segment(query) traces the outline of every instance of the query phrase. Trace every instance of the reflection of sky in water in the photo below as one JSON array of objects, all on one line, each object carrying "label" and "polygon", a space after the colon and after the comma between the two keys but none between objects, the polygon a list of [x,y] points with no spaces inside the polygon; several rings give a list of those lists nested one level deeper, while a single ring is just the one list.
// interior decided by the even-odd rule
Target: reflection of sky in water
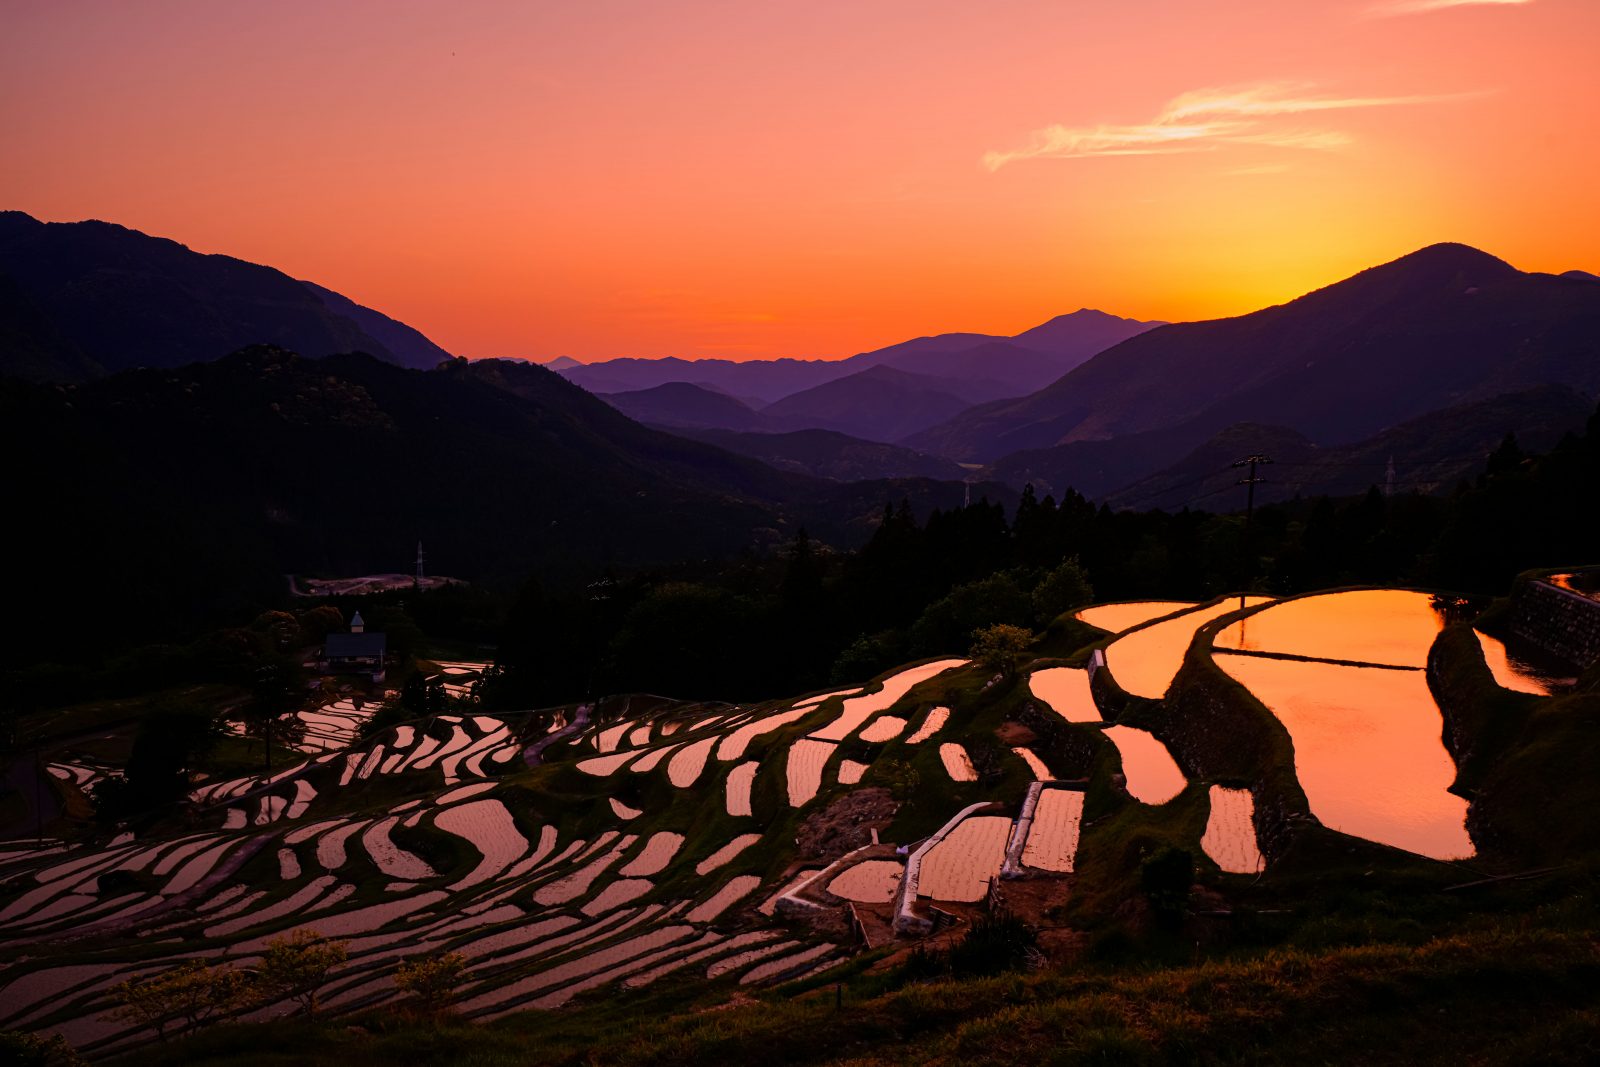
[{"label": "reflection of sky in water", "polygon": [[1165,601],[1143,601],[1130,603],[1101,605],[1083,609],[1076,613],[1076,618],[1085,623],[1111,633],[1119,633],[1156,618],[1193,606],[1193,602]]},{"label": "reflection of sky in water", "polygon": [[1128,791],[1135,799],[1148,804],[1162,804],[1181,793],[1188,782],[1163,743],[1146,731],[1129,726],[1112,726],[1105,729],[1106,736],[1114,742],[1120,754]]},{"label": "reflection of sky in water", "polygon": [[1428,650],[1445,621],[1426,594],[1395,590],[1371,590],[1314,596],[1280,603],[1221,629],[1214,643],[1217,648],[1267,652],[1328,659],[1422,667],[1426,665]]},{"label": "reflection of sky in water", "polygon": [[1081,669],[1063,667],[1045,669],[1031,674],[1028,681],[1030,692],[1070,722],[1099,722],[1102,718],[1092,696],[1087,672]]},{"label": "reflection of sky in water", "polygon": [[1475,851],[1465,829],[1467,801],[1447,791],[1457,771],[1442,741],[1442,717],[1428,689],[1424,673],[1225,655],[1216,657],[1217,664],[1252,691],[1282,722],[1293,741],[1296,772],[1314,815],[1329,828],[1436,858],[1464,858]]},{"label": "reflection of sky in water", "polygon": [[1600,573],[1586,572],[1579,574],[1569,573],[1552,575],[1546,580],[1551,584],[1589,599],[1600,600]]},{"label": "reflection of sky in water", "polygon": [[[1126,692],[1153,699],[1163,698],[1181,666],[1183,657],[1196,631],[1210,621],[1241,608],[1240,598],[1234,597],[1213,606],[1192,611],[1119,638],[1106,647],[1107,665],[1116,681]],[[1270,598],[1245,597],[1245,606],[1260,604]]]},{"label": "reflection of sky in water", "polygon": [[1537,695],[1548,695],[1554,687],[1570,685],[1574,682],[1571,671],[1550,665],[1533,663],[1511,651],[1505,642],[1482,632],[1475,631],[1485,659],[1499,685],[1507,689]]}]

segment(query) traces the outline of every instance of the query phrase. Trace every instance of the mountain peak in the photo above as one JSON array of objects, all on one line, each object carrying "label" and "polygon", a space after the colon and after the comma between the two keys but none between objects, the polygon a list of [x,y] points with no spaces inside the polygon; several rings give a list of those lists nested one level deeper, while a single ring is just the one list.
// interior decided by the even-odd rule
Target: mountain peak
[{"label": "mountain peak", "polygon": [[1522,273],[1509,263],[1472,246],[1456,242],[1442,242],[1427,246],[1373,270],[1378,271],[1418,271],[1439,274],[1446,272],[1458,273],[1483,281],[1492,281]]}]

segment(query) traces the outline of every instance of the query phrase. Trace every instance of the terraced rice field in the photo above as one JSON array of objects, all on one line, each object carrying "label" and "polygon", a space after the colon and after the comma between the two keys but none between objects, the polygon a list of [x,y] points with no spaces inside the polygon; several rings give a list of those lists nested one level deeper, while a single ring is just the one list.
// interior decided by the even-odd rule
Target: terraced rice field
[{"label": "terraced rice field", "polygon": [[896,860],[868,859],[855,864],[836,875],[826,887],[827,892],[844,899],[862,903],[887,903],[893,900],[899,891],[904,865]]},{"label": "terraced rice field", "polygon": [[734,838],[696,865],[695,874],[703,876],[709,874],[728,864],[742,852],[761,841],[761,834],[743,834]]},{"label": "terraced rice field", "polygon": [[903,732],[908,723],[907,719],[889,715],[880,715],[871,721],[859,734],[861,740],[874,743],[881,743],[893,740]]},{"label": "terraced rice field", "polygon": [[946,743],[940,745],[939,754],[946,771],[954,782],[975,782],[979,777],[965,748],[959,744]]},{"label": "terraced rice field", "polygon": [[824,768],[837,746],[832,743],[804,738],[795,742],[789,751],[787,766],[788,799],[791,807],[801,807],[815,797],[820,787]]},{"label": "terraced rice field", "polygon": [[1088,673],[1081,668],[1048,668],[1029,675],[1029,689],[1032,694],[1069,722],[1089,723],[1103,721],[1092,695]]},{"label": "terraced rice field", "polygon": [[1092,606],[1078,611],[1074,616],[1080,621],[1113,634],[1119,634],[1157,618],[1195,607],[1192,602],[1169,601],[1142,601]]},{"label": "terraced rice field", "polygon": [[760,766],[758,761],[747,761],[730,771],[726,781],[726,809],[729,814],[735,816],[750,816],[752,812],[750,792],[756,774]]},{"label": "terraced rice field", "polygon": [[1442,741],[1443,722],[1422,671],[1394,670],[1219,654],[1215,662],[1247,688],[1282,722],[1293,742],[1296,772],[1314,817],[1332,829],[1439,859],[1467,858],[1475,852],[1465,827],[1467,801],[1447,791],[1456,776],[1456,767]]},{"label": "terraced rice field", "polygon": [[1442,613],[1434,607],[1428,594],[1397,590],[1363,590],[1305,597],[1282,602],[1223,628],[1216,636],[1214,648],[1271,653],[1352,662],[1425,668],[1429,647],[1446,622]]},{"label": "terraced rice field", "polygon": [[1549,695],[1554,687],[1562,681],[1551,673],[1516,659],[1510,655],[1504,642],[1480,631],[1474,630],[1485,659],[1498,685],[1509,690],[1541,696]]},{"label": "terraced rice field", "polygon": [[715,736],[711,736],[687,745],[676,752],[668,765],[668,777],[672,784],[679,788],[689,788],[697,780],[704,767],[713,747],[720,739]]},{"label": "terraced rice field", "polygon": [[719,743],[716,754],[719,761],[731,761],[743,758],[750,743],[758,737],[806,717],[814,711],[814,706],[808,705],[765,716],[742,725],[725,735]]},{"label": "terraced rice field", "polygon": [[359,708],[352,700],[338,700],[315,711],[300,711],[296,716],[305,726],[304,740],[297,746],[301,752],[318,753],[342,750],[353,743],[361,727],[371,715],[376,705],[364,703]]},{"label": "terraced rice field", "polygon": [[810,736],[819,740],[840,741],[846,739],[873,715],[891,707],[915,686],[946,671],[963,666],[966,661],[957,659],[945,659],[904,670],[884,680],[880,689],[876,692],[844,700],[839,714],[831,723],[813,732]]},{"label": "terraced rice field", "polygon": [[1182,663],[1183,658],[1197,630],[1214,619],[1238,610],[1266,602],[1269,598],[1254,596],[1230,598],[1218,604],[1193,610],[1120,637],[1105,648],[1107,665],[1117,683],[1127,692],[1150,699],[1159,699],[1165,696]]},{"label": "terraced rice field", "polygon": [[447,887],[456,892],[491,879],[520,859],[531,847],[502,801],[495,799],[481,799],[446,808],[435,816],[433,824],[440,829],[467,840],[482,857],[481,861],[467,876]]},{"label": "terraced rice field", "polygon": [[628,877],[638,877],[654,875],[664,870],[684,843],[684,835],[670,831],[661,831],[652,835],[637,855],[626,865],[619,870],[619,874]]},{"label": "terraced rice field", "polygon": [[711,922],[717,920],[726,911],[754,891],[761,883],[761,879],[753,875],[741,875],[731,879],[710,897],[686,913],[686,919],[692,922]]},{"label": "terraced rice field", "polygon": [[1188,783],[1164,744],[1146,731],[1134,727],[1112,726],[1103,731],[1119,750],[1128,793],[1142,803],[1157,805],[1163,804],[1180,794]]},{"label": "terraced rice field", "polygon": [[936,735],[943,727],[948,720],[951,710],[947,707],[940,706],[930,709],[916,731],[906,740],[905,744],[919,744]]},{"label": "terraced rice field", "polygon": [[970,816],[958,824],[946,837],[931,848],[923,858],[917,889],[919,896],[939,901],[976,902],[984,899],[991,881],[998,875],[1003,862],[1012,824],[1011,818],[1000,816]]},{"label": "terraced rice field", "polygon": [[[923,771],[920,820],[949,820],[969,798],[999,803],[967,816],[920,856],[918,900],[979,903],[1002,868],[1022,793],[1022,766],[1000,757],[994,783],[979,790],[972,753],[993,751],[974,677],[907,696],[917,684],[964,663],[952,658],[893,673],[875,693],[853,689],[744,707],[622,699],[595,708],[597,721],[527,755],[514,727],[496,716],[442,715],[412,721],[350,748],[323,752],[268,779],[249,777],[196,785],[197,825],[157,840],[49,841],[36,850],[0,846],[0,945],[15,939],[25,948],[0,954],[0,1024],[61,1031],[101,1059],[146,1038],[106,1015],[114,982],[192,958],[247,962],[273,938],[303,928],[348,940],[349,957],[325,993],[334,1015],[395,1002],[394,966],[414,954],[459,950],[470,962],[460,1010],[472,1020],[558,1006],[591,989],[636,989],[660,981],[726,981],[728,988],[774,982],[834,965],[845,953],[799,918],[809,909],[893,904],[911,852],[921,841],[889,841],[819,878],[838,851],[804,865],[795,827],[861,809],[831,805],[873,779],[873,759],[912,760],[931,742],[949,776]],[[1313,814],[1331,827],[1430,855],[1470,856],[1462,802],[1445,791],[1454,774],[1422,673],[1240,655],[1218,648],[1214,658],[1284,721]],[[1085,622],[1123,632],[1108,653],[1117,683],[1163,690],[1198,624],[1237,607],[1236,599],[1126,632],[1183,604],[1156,602],[1085,609]],[[1074,726],[1051,724],[1011,752],[1040,783],[1052,781],[1050,765],[1100,730],[1085,671],[1050,667],[1028,676],[1032,695]],[[1046,783],[1016,859],[1035,872],[1071,874],[1076,864],[1086,794]],[[1120,754],[1130,795],[1148,804],[1166,803],[1187,785],[1164,746],[1147,732],[1116,724],[1102,730]],[[1226,872],[1259,871],[1249,792],[1213,786],[1202,848]],[[1395,600],[1338,602],[1344,628],[1377,622],[1411,665],[1438,630],[1410,593]],[[1302,612],[1274,604],[1231,633],[1247,648],[1361,651],[1361,638],[1325,631],[1309,645]],[[706,805],[723,805],[743,832],[707,840]],[[475,664],[442,664],[451,684],[469,684]],[[76,758],[55,760],[62,782],[80,779]],[[137,959],[128,959],[127,936],[143,934]],[[138,876],[122,885],[101,878],[114,871]],[[922,713],[931,692],[951,702]]]},{"label": "terraced rice field", "polygon": [[1264,859],[1259,849],[1254,824],[1254,802],[1250,791],[1213,785],[1209,790],[1210,809],[1206,828],[1201,842],[1204,852],[1226,873],[1255,874],[1264,868]]},{"label": "terraced rice field", "polygon": [[1012,752],[1026,763],[1037,781],[1051,781],[1054,777],[1043,760],[1030,749],[1020,746],[1012,748]]},{"label": "terraced rice field", "polygon": [[1024,866],[1060,873],[1073,873],[1079,841],[1084,803],[1084,794],[1076,790],[1054,788],[1041,791],[1020,859]]}]

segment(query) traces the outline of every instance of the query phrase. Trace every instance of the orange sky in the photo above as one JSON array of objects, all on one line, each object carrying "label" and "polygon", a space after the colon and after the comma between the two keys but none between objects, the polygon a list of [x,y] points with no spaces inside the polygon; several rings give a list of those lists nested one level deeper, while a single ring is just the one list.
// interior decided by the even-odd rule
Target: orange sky
[{"label": "orange sky", "polygon": [[925,0],[516,3],[5,2],[0,49],[0,204],[55,221],[99,217],[311,278],[419,327],[448,349],[470,356],[842,356],[919,334],[962,329],[1011,333],[1083,305],[1144,318],[1188,319],[1251,311],[1438,240],[1465,240],[1531,270],[1600,269],[1600,3],[1595,0],[1067,0],[976,4]]}]

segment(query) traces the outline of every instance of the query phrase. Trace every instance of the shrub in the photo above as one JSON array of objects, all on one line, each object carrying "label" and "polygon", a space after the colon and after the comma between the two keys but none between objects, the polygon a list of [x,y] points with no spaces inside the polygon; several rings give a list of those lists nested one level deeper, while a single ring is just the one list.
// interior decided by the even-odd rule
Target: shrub
[{"label": "shrub", "polygon": [[238,1010],[248,1001],[249,983],[244,974],[229,968],[213,968],[198,960],[191,960],[153,976],[122,981],[111,989],[122,1004],[111,1013],[117,1018],[151,1028],[164,1040],[166,1026],[180,1019],[192,1029]]},{"label": "shrub", "polygon": [[1037,936],[1029,926],[1010,912],[1000,910],[979,917],[962,940],[949,951],[950,972],[957,977],[974,977],[988,976],[1026,968],[1037,950]]},{"label": "shrub", "polygon": [[1033,642],[1033,634],[1024,628],[1007,624],[998,624],[974,631],[969,657],[985,668],[1008,676],[1014,673]]},{"label": "shrub", "polygon": [[422,1009],[431,1013],[443,1010],[454,997],[456,989],[465,971],[466,959],[461,953],[450,952],[437,955],[403,961],[396,970],[395,981],[397,988],[412,995]]},{"label": "shrub", "polygon": [[257,971],[257,981],[264,995],[290,998],[298,1002],[308,1016],[315,1016],[318,1004],[318,991],[326,982],[332,970],[346,960],[347,952],[344,942],[328,940],[313,930],[301,930],[288,937],[270,940]]},{"label": "shrub", "polygon": [[1188,851],[1171,846],[1166,846],[1142,862],[1140,876],[1142,889],[1157,919],[1167,925],[1175,925],[1181,918],[1187,906],[1194,879],[1194,858]]}]

